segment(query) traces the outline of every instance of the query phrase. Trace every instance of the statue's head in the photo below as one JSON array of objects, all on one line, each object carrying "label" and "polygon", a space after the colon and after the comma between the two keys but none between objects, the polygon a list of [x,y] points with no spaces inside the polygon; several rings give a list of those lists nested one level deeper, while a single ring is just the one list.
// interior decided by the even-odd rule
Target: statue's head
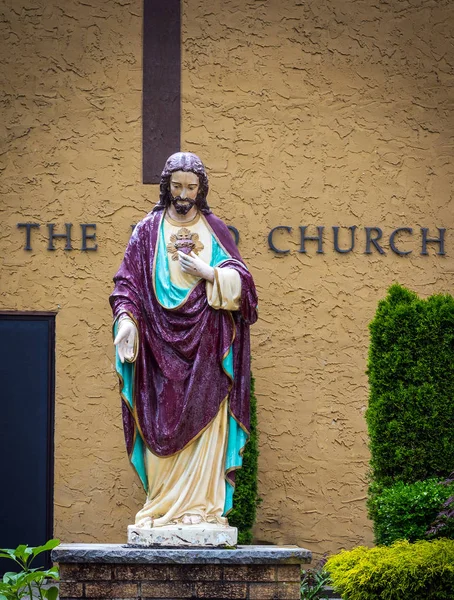
[{"label": "statue's head", "polygon": [[202,213],[209,214],[211,211],[206,200],[209,188],[208,179],[203,163],[197,155],[189,152],[179,152],[170,156],[166,162],[161,175],[160,186],[160,196],[159,201],[153,209],[155,211],[162,210],[169,207],[172,201],[171,182],[172,174],[177,172],[192,173],[198,177],[198,192],[195,201],[197,207]]}]

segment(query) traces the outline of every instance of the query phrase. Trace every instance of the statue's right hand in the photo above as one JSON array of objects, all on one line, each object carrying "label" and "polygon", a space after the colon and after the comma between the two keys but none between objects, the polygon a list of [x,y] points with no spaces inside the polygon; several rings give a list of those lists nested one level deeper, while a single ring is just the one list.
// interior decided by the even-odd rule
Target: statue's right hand
[{"label": "statue's right hand", "polygon": [[134,356],[134,351],[138,334],[135,323],[130,318],[125,318],[120,321],[118,332],[113,343],[117,346],[118,354],[122,364],[126,360],[131,361]]}]

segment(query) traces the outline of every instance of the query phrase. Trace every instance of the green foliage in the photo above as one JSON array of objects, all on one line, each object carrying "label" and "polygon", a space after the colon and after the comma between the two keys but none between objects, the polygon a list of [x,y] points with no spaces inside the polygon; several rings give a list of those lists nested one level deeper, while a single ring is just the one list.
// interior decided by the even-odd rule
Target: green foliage
[{"label": "green foliage", "polygon": [[325,555],[313,569],[302,570],[301,587],[301,600],[324,600],[324,587],[330,584],[330,577],[325,568],[326,560],[327,560]]},{"label": "green foliage", "polygon": [[44,552],[51,550],[60,544],[59,540],[54,539],[47,542],[44,546],[30,547],[26,545],[20,545],[15,549],[0,549],[0,558],[5,558],[13,561],[22,569],[18,573],[14,572],[9,572],[5,573],[0,584],[0,600],[19,600],[25,596],[32,598],[34,592],[37,592],[40,600],[57,600],[58,594],[58,589],[55,585],[48,588],[41,587],[48,579],[58,580],[58,568],[54,567],[48,570],[40,570],[36,568],[31,568],[31,564],[36,557]]},{"label": "green foliage", "polygon": [[454,427],[454,298],[449,295],[435,295],[423,301],[414,293],[396,284],[389,289],[387,298],[379,303],[376,315],[370,326],[371,340],[368,364],[370,391],[369,405],[366,415],[370,440],[372,481],[383,489],[399,481],[409,483],[434,477],[446,477],[452,470],[454,463],[454,445],[451,440]]},{"label": "green foliage", "polygon": [[255,381],[251,375],[250,405],[251,417],[251,426],[250,437],[244,449],[242,468],[236,471],[235,488],[233,500],[233,508],[228,517],[230,525],[238,528],[238,544],[251,544],[252,540],[252,528],[255,522],[257,505],[260,501],[258,494],[257,482],[258,460],[257,415],[257,403],[255,395]]},{"label": "green foliage", "polygon": [[446,477],[452,470],[454,463],[454,445],[451,440],[454,427],[454,298],[450,296],[435,295],[423,301],[414,293],[396,284],[389,289],[387,298],[379,303],[376,315],[370,326],[371,340],[369,352],[368,372],[370,388],[369,407],[366,414],[370,440],[372,478],[374,482],[384,487],[392,485],[397,481],[411,483],[431,477]]},{"label": "green foliage", "polygon": [[409,541],[424,539],[427,529],[437,516],[444,503],[454,492],[454,483],[450,486],[442,485],[435,478],[407,485],[399,481],[393,486],[386,488],[379,494],[371,494],[368,503],[370,515],[374,523],[375,543],[388,545],[397,540],[405,539]]},{"label": "green foliage", "polygon": [[343,600],[447,600],[453,598],[454,582],[454,540],[441,539],[433,541],[419,541],[413,544],[406,541],[400,541],[388,547],[381,546],[370,549],[365,547],[358,547],[350,551],[345,551],[333,556],[328,559],[326,567],[330,575],[335,590],[342,595]]}]

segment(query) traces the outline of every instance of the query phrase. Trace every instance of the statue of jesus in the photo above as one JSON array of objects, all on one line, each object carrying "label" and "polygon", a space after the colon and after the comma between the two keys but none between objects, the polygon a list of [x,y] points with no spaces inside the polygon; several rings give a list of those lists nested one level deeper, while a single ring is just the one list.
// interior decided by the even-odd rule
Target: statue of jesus
[{"label": "statue of jesus", "polygon": [[202,161],[194,154],[185,152],[172,155],[167,161],[161,176],[159,201],[148,215],[135,227],[120,267],[114,278],[115,288],[109,299],[113,310],[117,370],[120,380],[124,429],[128,454],[147,494],[145,505],[136,516],[136,527],[150,528],[172,525],[227,524],[227,514],[231,510],[236,469],[241,467],[243,450],[249,435],[250,352],[249,326],[257,320],[257,295],[252,277],[242,259],[226,225],[212,213],[207,203],[208,179]]}]

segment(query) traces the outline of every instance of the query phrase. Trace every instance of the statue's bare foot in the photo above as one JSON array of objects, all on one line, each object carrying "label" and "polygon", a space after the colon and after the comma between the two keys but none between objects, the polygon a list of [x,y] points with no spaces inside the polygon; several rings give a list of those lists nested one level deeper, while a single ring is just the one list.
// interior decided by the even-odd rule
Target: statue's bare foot
[{"label": "statue's bare foot", "polygon": [[193,515],[187,514],[183,516],[182,520],[182,524],[187,525],[193,525],[200,524],[202,521],[202,517],[198,515]]},{"label": "statue's bare foot", "polygon": [[138,528],[145,529],[149,529],[153,527],[153,521],[150,517],[146,517],[137,522],[135,526]]}]

